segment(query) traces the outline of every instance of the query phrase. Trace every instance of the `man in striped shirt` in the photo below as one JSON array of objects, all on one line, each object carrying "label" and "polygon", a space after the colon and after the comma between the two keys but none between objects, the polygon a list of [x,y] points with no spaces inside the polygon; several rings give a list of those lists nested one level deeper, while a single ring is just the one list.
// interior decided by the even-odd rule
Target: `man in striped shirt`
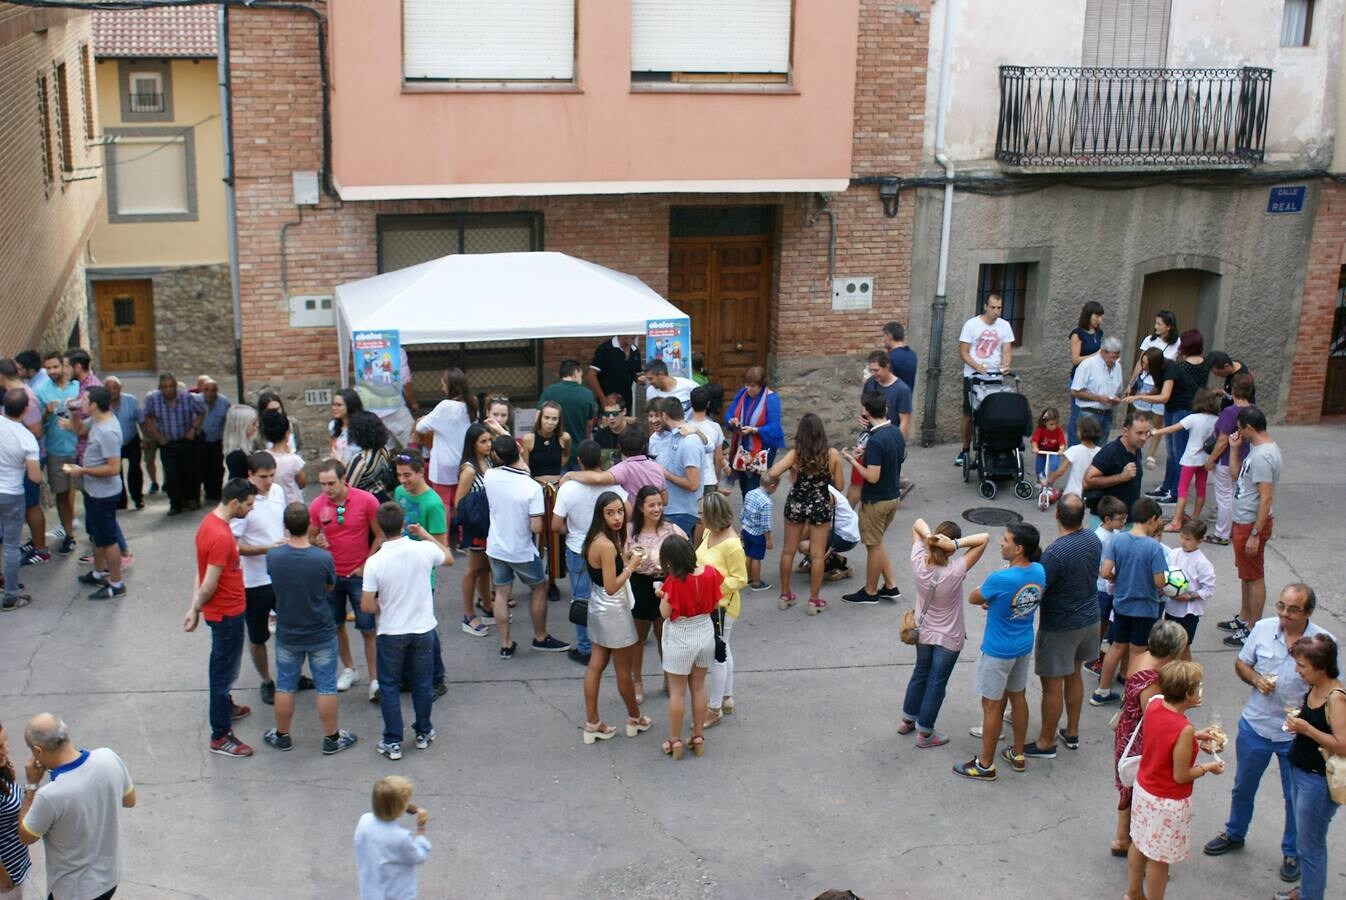
[{"label": "man in striped shirt", "polygon": [[199,509],[199,480],[196,450],[194,444],[206,412],[197,397],[179,392],[177,378],[171,373],[162,373],[159,379],[159,390],[148,392],[144,405],[144,430],[160,448],[165,471],[165,490],[169,498],[168,516],[178,515],[186,508]]}]

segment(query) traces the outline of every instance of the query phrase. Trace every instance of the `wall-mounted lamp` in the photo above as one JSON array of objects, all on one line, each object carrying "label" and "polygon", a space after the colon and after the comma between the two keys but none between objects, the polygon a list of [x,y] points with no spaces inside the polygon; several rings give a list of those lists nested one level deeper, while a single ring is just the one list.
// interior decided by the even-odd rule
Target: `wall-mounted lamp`
[{"label": "wall-mounted lamp", "polygon": [[881,183],[877,189],[883,206],[885,217],[892,218],[897,216],[899,208],[899,183],[895,181]]}]

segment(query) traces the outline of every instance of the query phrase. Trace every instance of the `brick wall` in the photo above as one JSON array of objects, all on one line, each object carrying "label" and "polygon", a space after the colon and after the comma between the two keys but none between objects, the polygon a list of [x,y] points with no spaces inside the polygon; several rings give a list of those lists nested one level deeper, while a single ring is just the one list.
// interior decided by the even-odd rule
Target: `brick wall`
[{"label": "brick wall", "polygon": [[[93,98],[85,96],[80,58],[81,50],[91,42],[89,14],[62,10],[33,10],[0,3],[0,258],[8,263],[0,268],[0,351],[7,355],[43,342],[62,347],[74,324],[79,322],[81,338],[88,333],[81,263],[84,243],[101,199],[100,157],[86,136],[85,105],[94,105]],[[43,175],[43,133],[39,102],[38,76],[45,77],[53,161],[49,185]],[[69,126],[59,130],[56,64],[64,63]],[[73,172],[63,172],[60,130],[68,135]]]},{"label": "brick wall", "polygon": [[[810,368],[802,361],[827,356],[858,369],[860,355],[880,345],[880,326],[890,319],[907,320],[914,199],[907,194],[895,219],[885,217],[875,186],[854,187],[829,199],[836,221],[836,275],[871,275],[877,280],[874,309],[864,312],[832,313],[827,268],[827,217],[808,223],[821,201],[814,195],[626,195],[355,203],[339,204],[325,197],[319,207],[296,208],[291,201],[291,170],[321,168],[320,106],[314,23],[309,17],[280,11],[232,8],[229,13],[232,64],[244,372],[249,394],[270,386],[295,399],[305,386],[333,386],[337,375],[336,340],[333,329],[288,329],[284,293],[330,292],[337,284],[376,272],[376,216],[380,214],[529,211],[544,215],[545,246],[638,276],[660,294],[667,290],[669,206],[774,204],[777,208],[776,295],[770,326],[770,354],[777,371],[791,378]],[[900,5],[863,0],[861,15],[854,143],[855,175],[913,175],[920,161],[930,0]],[[596,342],[591,338],[544,343],[544,381],[552,380],[558,360],[571,355],[586,363]],[[286,222],[285,285],[281,286],[281,227]],[[312,409],[307,416],[315,420],[325,413]]]},{"label": "brick wall", "polygon": [[1346,262],[1346,185],[1324,180],[1319,192],[1317,210],[1308,254],[1304,293],[1295,348],[1290,367],[1290,382],[1284,417],[1288,424],[1311,424],[1320,421],[1325,384],[1329,344],[1331,337],[1341,268]]}]

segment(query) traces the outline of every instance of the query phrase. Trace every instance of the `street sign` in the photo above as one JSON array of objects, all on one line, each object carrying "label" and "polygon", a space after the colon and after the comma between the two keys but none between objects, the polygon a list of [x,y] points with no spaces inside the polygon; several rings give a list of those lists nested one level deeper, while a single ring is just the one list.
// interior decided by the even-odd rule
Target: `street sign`
[{"label": "street sign", "polygon": [[1302,213],[1306,191],[1305,185],[1294,186],[1272,187],[1270,190],[1266,212],[1270,214],[1291,213]]}]

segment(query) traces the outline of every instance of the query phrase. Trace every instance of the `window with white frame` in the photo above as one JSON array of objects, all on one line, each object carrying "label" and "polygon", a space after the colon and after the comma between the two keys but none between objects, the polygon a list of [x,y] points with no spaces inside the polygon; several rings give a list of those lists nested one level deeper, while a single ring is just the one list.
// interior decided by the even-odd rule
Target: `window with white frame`
[{"label": "window with white frame", "polygon": [[639,82],[786,82],[790,71],[793,0],[631,0],[631,80]]},{"label": "window with white frame", "polygon": [[109,223],[148,221],[188,221],[197,219],[197,208],[192,134],[190,130],[166,128],[139,128],[135,129],[107,129],[111,141],[107,146],[105,179],[107,184]]},{"label": "window with white frame", "polygon": [[159,113],[164,111],[164,95],[162,77],[158,72],[135,72],[130,77],[130,87],[129,98],[131,111],[138,113]]},{"label": "window with white frame", "polygon": [[1286,47],[1308,47],[1310,41],[1314,8],[1314,0],[1284,0],[1280,45]]},{"label": "window with white frame", "polygon": [[506,82],[571,82],[574,78],[576,0],[403,0],[403,76],[409,81]]}]

